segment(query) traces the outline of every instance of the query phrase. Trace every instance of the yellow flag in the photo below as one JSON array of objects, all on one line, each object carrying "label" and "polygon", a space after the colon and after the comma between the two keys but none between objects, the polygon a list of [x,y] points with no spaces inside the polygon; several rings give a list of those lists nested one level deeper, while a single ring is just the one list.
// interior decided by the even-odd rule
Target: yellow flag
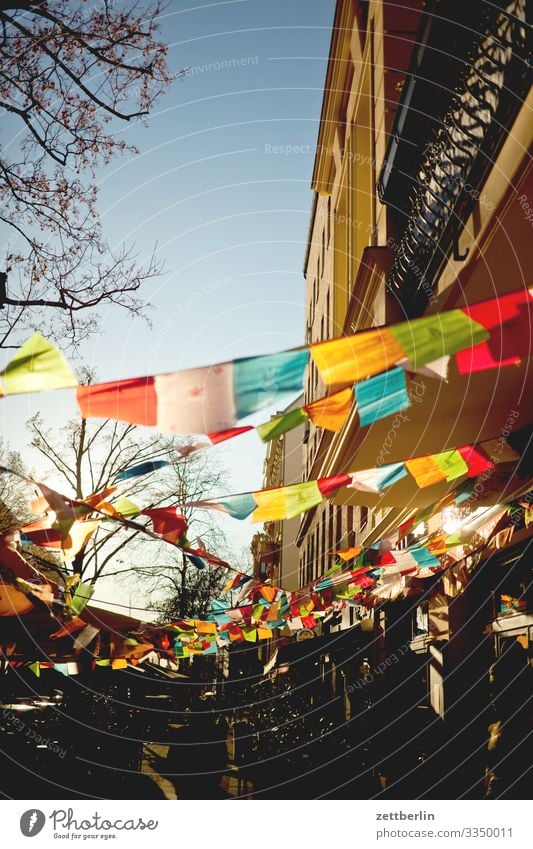
[{"label": "yellow flag", "polygon": [[349,415],[353,401],[353,389],[347,388],[305,406],[304,409],[315,426],[335,432],[341,429]]},{"label": "yellow flag", "polygon": [[285,487],[255,492],[254,491],[253,496],[258,505],[251,515],[251,522],[266,522],[284,519],[286,516],[286,500]]},{"label": "yellow flag", "polygon": [[422,488],[430,486],[441,481],[446,480],[446,474],[431,456],[424,456],[404,461],[405,465],[414,478],[418,486]]},{"label": "yellow flag", "polygon": [[324,383],[328,386],[359,381],[391,368],[405,356],[404,350],[388,329],[384,328],[316,344],[310,347],[311,354]]}]

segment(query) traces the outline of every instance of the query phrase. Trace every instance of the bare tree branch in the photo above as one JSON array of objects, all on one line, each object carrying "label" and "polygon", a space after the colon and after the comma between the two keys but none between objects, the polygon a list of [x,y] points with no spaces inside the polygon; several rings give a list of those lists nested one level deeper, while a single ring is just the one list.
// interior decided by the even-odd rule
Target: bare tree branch
[{"label": "bare tree branch", "polygon": [[138,295],[142,283],[160,273],[162,267],[154,255],[141,264],[128,248],[111,251],[103,236],[97,208],[96,170],[118,153],[135,152],[115,130],[115,123],[144,117],[173,79],[167,68],[167,46],[158,39],[158,23],[164,6],[157,0],[116,4],[75,3],[70,0],[57,0],[53,2],[5,1],[0,2],[0,106],[22,125],[22,135],[8,153],[0,152],[0,220],[12,230],[13,241],[8,252],[6,272],[19,271],[18,279],[11,274],[5,304],[23,308],[21,313],[0,312],[0,347],[16,329],[17,334],[42,322],[42,308],[57,317],[48,319],[47,334],[76,346],[98,327],[98,308],[112,303],[137,315],[145,314],[145,305]]}]

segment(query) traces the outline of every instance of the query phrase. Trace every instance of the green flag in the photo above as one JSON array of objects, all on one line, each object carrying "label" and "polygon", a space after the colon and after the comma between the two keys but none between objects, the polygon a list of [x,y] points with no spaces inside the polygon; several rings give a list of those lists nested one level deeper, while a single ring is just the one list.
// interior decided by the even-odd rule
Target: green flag
[{"label": "green flag", "polygon": [[290,412],[275,418],[266,423],[262,424],[257,427],[257,431],[262,441],[267,442],[300,425],[308,420],[308,416],[302,408],[298,408]]},{"label": "green flag", "polygon": [[488,339],[490,335],[487,329],[471,319],[460,309],[455,309],[450,311],[413,320],[389,327],[388,331],[394,336],[404,350],[411,365],[418,368],[445,355],[451,355]]},{"label": "green flag", "polygon": [[15,394],[45,391],[78,386],[78,381],[63,356],[58,349],[44,338],[39,332],[35,332],[21,347],[3,372],[6,394]]}]

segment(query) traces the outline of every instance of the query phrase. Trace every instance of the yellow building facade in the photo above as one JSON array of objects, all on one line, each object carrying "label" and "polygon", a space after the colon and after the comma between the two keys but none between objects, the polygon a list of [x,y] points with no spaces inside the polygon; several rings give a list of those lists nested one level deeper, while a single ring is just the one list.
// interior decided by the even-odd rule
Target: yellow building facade
[{"label": "yellow building facade", "polygon": [[[525,2],[465,5],[452,1],[394,3],[337,0],[312,182],[314,193],[304,271],[306,279],[306,340],[315,342],[505,294],[527,284],[531,239],[533,186],[530,151],[533,131],[525,42]],[[387,463],[496,436],[512,411],[523,409],[523,386],[532,386],[527,362],[516,368],[470,375],[468,385],[452,370],[447,383],[436,380],[407,381],[412,403],[399,430],[392,432],[391,417],[362,429],[355,408],[340,434],[310,428],[306,436],[303,459],[304,479],[313,479]],[[413,508],[434,502],[441,492],[433,487],[403,505],[390,498],[345,489],[303,517],[298,536],[301,586],[322,574],[333,562],[336,548],[370,544],[398,527]],[[306,403],[326,394],[313,366],[307,376]],[[525,409],[519,426],[529,423]]]},{"label": "yellow building facade", "polygon": [[[390,235],[385,207],[379,203],[376,186],[413,42],[420,20],[421,2],[409,2],[399,7],[383,2],[339,2],[336,7],[312,183],[314,197],[304,269],[306,280],[306,339],[310,343],[347,334],[390,321],[390,307],[384,294],[384,279],[389,260],[387,248],[382,249]],[[359,505],[344,505],[331,502],[304,516],[298,539],[300,554],[300,581],[302,585],[322,574],[333,562],[335,549],[361,543],[383,519],[382,511]],[[336,435],[311,427],[304,449],[304,467],[306,480],[323,476],[325,459],[336,440]],[[315,367],[307,375],[306,402],[325,395]]]}]

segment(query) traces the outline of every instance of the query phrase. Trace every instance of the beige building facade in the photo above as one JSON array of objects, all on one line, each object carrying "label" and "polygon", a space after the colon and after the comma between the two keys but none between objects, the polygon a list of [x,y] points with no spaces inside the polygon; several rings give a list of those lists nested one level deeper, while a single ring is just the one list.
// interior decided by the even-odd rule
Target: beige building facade
[{"label": "beige building facade", "polygon": [[[304,269],[306,281],[306,340],[311,343],[344,335],[391,321],[392,305],[385,296],[384,279],[390,263],[389,251],[385,247],[392,233],[385,208],[379,201],[376,187],[413,43],[420,20],[421,2],[409,2],[401,5],[379,2],[339,2],[336,9],[312,183],[314,195]],[[331,501],[304,516],[298,538],[300,553],[300,583],[304,584],[318,577],[335,562],[335,550],[361,544],[383,519],[383,511],[362,505],[335,503]],[[326,476],[324,461],[339,435],[311,427],[304,451],[305,479]],[[326,394],[315,367],[311,366],[307,376],[306,403]]]}]

